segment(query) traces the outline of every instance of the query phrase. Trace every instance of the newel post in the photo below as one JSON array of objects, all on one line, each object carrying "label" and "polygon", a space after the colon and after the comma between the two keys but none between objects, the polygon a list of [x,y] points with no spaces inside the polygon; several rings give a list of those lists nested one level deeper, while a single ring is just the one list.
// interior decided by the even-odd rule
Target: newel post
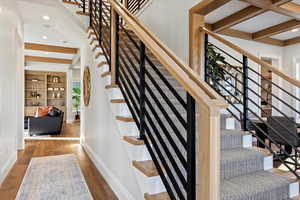
[{"label": "newel post", "polygon": [[199,77],[204,77],[204,50],[205,46],[204,37],[204,32],[201,32],[201,27],[205,26],[204,20],[204,16],[190,11],[189,16],[189,64],[195,72],[201,76]]},{"label": "newel post", "polygon": [[198,109],[199,114],[197,124],[198,122],[198,128],[197,132],[198,136],[198,146],[199,144],[198,153],[198,163],[197,168],[198,172],[197,183],[198,181],[197,196],[197,200],[203,200],[201,199],[210,200],[220,200],[220,154],[221,150],[220,135],[221,128],[220,127],[220,111],[218,107],[210,108],[203,104],[199,104]]},{"label": "newel post", "polygon": [[[197,124],[197,134],[198,140],[197,147],[198,145],[197,154],[197,168],[196,166],[197,174],[197,200],[220,200],[220,154],[221,150],[220,137],[220,112],[218,106],[209,106],[203,103],[197,102],[198,115],[196,120]],[[201,31],[201,27],[205,27],[204,17],[203,15],[196,13],[190,10],[189,17],[189,65],[200,77],[204,79],[205,71],[205,35],[204,31]]]}]

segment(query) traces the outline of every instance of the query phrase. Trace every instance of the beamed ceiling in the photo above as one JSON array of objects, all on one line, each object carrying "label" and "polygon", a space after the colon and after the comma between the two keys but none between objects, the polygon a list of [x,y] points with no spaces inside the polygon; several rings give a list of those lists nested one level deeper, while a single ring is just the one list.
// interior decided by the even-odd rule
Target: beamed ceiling
[{"label": "beamed ceiling", "polygon": [[201,13],[206,16],[205,20],[208,29],[220,34],[239,38],[261,42],[279,46],[286,46],[300,43],[300,0],[207,0],[208,4],[205,10]]}]

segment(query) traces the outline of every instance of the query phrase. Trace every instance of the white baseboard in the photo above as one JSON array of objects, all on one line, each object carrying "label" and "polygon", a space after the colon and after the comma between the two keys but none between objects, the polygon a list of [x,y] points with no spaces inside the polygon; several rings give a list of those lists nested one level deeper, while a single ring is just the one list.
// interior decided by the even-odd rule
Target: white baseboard
[{"label": "white baseboard", "polygon": [[15,152],[6,162],[0,170],[0,188],[4,180],[12,168],[15,163],[17,159],[17,152]]},{"label": "white baseboard", "polygon": [[118,199],[127,200],[137,200],[132,195],[126,188],[125,186],[120,183],[120,182],[110,170],[110,169],[105,166],[105,164],[96,154],[86,143],[83,143],[82,145],[84,149],[87,153],[90,158],[97,168],[100,173],[102,174],[106,181],[110,186],[118,198]]}]

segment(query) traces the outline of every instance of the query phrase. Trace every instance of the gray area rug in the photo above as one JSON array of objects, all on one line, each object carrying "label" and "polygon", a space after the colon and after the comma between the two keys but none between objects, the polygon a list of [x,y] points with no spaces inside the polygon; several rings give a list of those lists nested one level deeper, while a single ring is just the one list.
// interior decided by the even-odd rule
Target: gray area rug
[{"label": "gray area rug", "polygon": [[19,190],[17,195],[16,200],[93,200],[92,196],[85,181],[81,171],[75,155],[71,154],[65,155],[33,158],[30,163],[27,170],[21,186]]}]

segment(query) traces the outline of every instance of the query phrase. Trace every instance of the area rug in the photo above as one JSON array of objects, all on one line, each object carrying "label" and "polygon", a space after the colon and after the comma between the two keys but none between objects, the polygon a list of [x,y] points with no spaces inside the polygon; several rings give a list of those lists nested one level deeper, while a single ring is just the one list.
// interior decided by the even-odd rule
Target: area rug
[{"label": "area rug", "polygon": [[20,188],[18,192],[16,200],[91,200],[93,199],[86,183],[83,176],[78,163],[75,155],[71,154],[65,155],[33,158],[30,163],[27,170],[24,178]]}]

